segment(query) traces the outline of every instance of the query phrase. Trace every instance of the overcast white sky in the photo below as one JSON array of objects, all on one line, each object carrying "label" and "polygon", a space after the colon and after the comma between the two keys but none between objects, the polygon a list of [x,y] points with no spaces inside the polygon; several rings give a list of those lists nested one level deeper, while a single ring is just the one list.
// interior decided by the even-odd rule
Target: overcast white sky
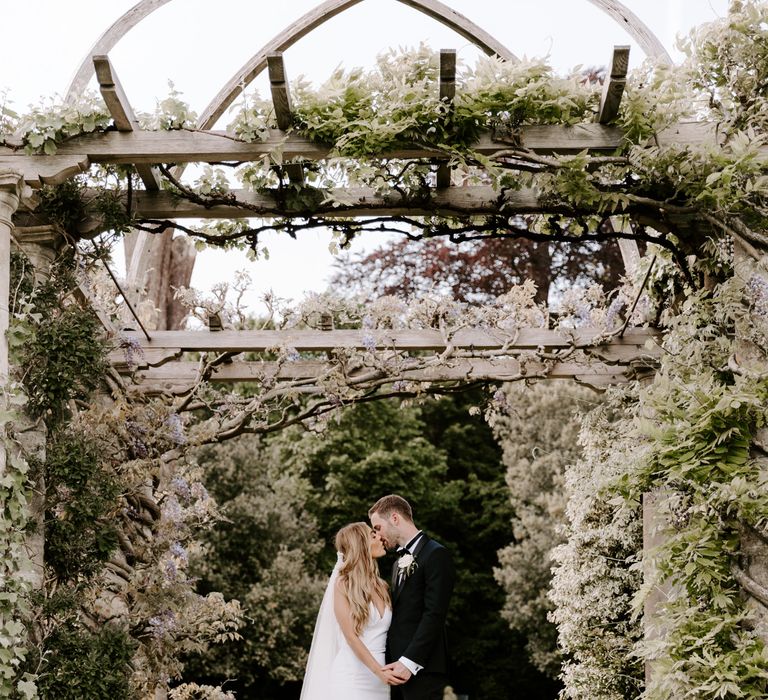
[{"label": "overcast white sky", "polygon": [[[169,78],[199,113],[227,80],[254,54],[285,27],[318,4],[321,0],[283,0],[277,3],[258,0],[173,0],[150,15],[117,44],[109,56],[135,110],[150,111],[156,98],[167,95]],[[96,38],[138,0],[0,0],[4,19],[3,40],[0,44],[0,89],[7,88],[17,112],[46,95],[64,94],[74,73]],[[564,73],[577,65],[602,65],[608,61],[614,44],[631,44],[631,67],[643,59],[642,51],[620,26],[587,0],[443,0],[446,4],[471,19],[519,56],[549,56],[553,66]],[[462,61],[472,64],[479,53],[465,39],[396,0],[365,0],[313,31],[284,54],[289,79],[302,73],[315,82],[322,82],[339,63],[347,67],[371,65],[378,53],[391,46],[414,46],[424,40],[435,49],[456,48]],[[231,278],[232,269],[249,268],[254,279],[254,298],[262,290],[273,289],[282,297],[301,298],[303,291],[325,289],[332,261],[326,233],[310,232],[296,242],[280,236],[266,241],[270,251],[270,261],[250,263],[232,253],[207,252],[197,265],[192,285],[205,288],[216,281]],[[624,4],[646,23],[676,60],[675,37],[697,24],[726,15],[728,0],[624,0]],[[253,83],[264,96],[269,94],[264,76]],[[371,240],[362,243],[369,249],[376,244]]]}]

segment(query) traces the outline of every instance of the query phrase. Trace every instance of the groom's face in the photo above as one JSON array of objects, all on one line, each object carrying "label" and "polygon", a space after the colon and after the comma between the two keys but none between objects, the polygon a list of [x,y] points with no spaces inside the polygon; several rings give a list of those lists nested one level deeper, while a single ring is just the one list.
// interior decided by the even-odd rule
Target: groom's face
[{"label": "groom's face", "polygon": [[390,550],[394,549],[398,545],[399,535],[396,524],[392,522],[392,517],[388,518],[384,518],[378,513],[371,514],[371,526],[379,535],[386,549]]}]

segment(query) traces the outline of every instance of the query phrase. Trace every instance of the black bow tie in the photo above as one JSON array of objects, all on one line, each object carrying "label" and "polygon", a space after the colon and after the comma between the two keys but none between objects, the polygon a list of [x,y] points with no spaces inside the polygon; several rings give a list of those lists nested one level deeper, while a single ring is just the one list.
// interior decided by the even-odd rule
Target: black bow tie
[{"label": "black bow tie", "polygon": [[399,547],[396,551],[396,556],[401,557],[407,554],[410,554],[410,551],[405,547]]}]

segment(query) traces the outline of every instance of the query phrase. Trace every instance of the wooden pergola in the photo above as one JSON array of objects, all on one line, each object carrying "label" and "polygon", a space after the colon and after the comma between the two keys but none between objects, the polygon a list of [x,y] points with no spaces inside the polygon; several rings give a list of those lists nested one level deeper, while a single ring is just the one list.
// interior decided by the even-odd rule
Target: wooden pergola
[{"label": "wooden pergola", "polygon": [[[322,214],[337,218],[435,215],[462,216],[493,214],[502,208],[506,216],[540,212],[543,204],[533,190],[510,191],[501,196],[485,186],[452,187],[449,168],[445,161],[437,166],[436,185],[427,201],[415,203],[362,188],[344,190],[342,206],[318,202],[310,207],[293,202],[278,193],[233,191],[239,206],[199,203],[182,199],[160,189],[159,163],[187,164],[258,161],[279,143],[291,182],[303,182],[302,162],[326,158],[330,149],[287,131],[291,123],[291,102],[282,52],[315,28],[361,0],[329,0],[316,7],[259,50],[226,84],[203,111],[197,129],[165,132],[142,131],[107,54],[122,36],[168,0],[144,0],[123,16],[96,41],[69,88],[70,97],[80,93],[94,71],[116,130],[79,136],[62,143],[55,155],[28,155],[9,147],[0,148],[0,170],[18,174],[19,208],[6,204],[5,220],[13,219],[17,239],[48,224],[35,213],[37,187],[60,183],[96,164],[134,165],[145,187],[130,194],[131,214],[143,219],[164,220],[192,218],[303,217]],[[544,375],[554,378],[572,378],[600,387],[652,369],[656,354],[646,343],[655,334],[645,329],[626,329],[610,338],[596,329],[580,328],[577,332],[519,328],[514,337],[467,329],[451,339],[431,330],[376,334],[376,347],[402,353],[443,353],[449,345],[463,351],[455,366],[430,372],[429,381],[485,381]],[[227,352],[228,360],[206,374],[207,381],[230,382],[277,378],[312,377],[323,363],[314,359],[279,367],[268,361],[231,360],[242,353],[261,353],[278,346],[291,346],[300,351],[320,353],[339,348],[361,348],[370,342],[361,331],[201,331],[125,332],[141,349],[139,367],[127,366],[119,350],[111,355],[115,367],[150,392],[181,391],[198,377],[199,363],[184,361],[184,352]],[[538,154],[613,153],[622,142],[623,132],[610,124],[617,114],[626,79],[629,46],[615,46],[596,122],[571,126],[527,126],[512,134],[485,134],[474,147],[483,155],[494,156],[513,147]],[[238,95],[263,70],[268,70],[278,127],[266,142],[244,143],[211,128]],[[437,0],[400,0],[448,26],[486,52],[513,62],[519,60],[494,37]],[[661,44],[641,21],[618,1],[589,0],[625,28],[648,54],[665,61],[669,58]],[[658,136],[661,143],[696,144],[716,138],[708,124],[679,124]],[[141,231],[126,266],[129,271],[128,286],[136,285],[152,245],[151,234]],[[451,101],[455,93],[456,51],[443,50],[440,59],[440,98]],[[382,157],[439,160],[439,154],[417,146],[386,153]],[[96,214],[80,223],[82,236],[93,236],[105,226]],[[632,265],[638,256],[635,241],[621,239],[617,234],[624,258]],[[580,360],[556,358],[567,348],[580,350]],[[413,378],[423,378],[423,367],[410,372]],[[539,358],[543,351],[553,360],[544,365]]]},{"label": "wooden pergola", "polygon": [[[485,186],[453,186],[446,156],[416,145],[380,155],[400,159],[430,159],[436,166],[435,184],[428,196],[415,203],[394,194],[385,197],[370,189],[345,189],[337,199],[345,204],[325,204],[319,195],[310,206],[287,199],[279,192],[232,191],[238,205],[183,200],[161,189],[160,165],[258,161],[280,144],[289,181],[305,188],[303,163],[327,158],[330,149],[290,132],[292,109],[283,52],[310,31],[362,0],[326,0],[260,49],[223,87],[204,110],[195,130],[142,131],[107,54],[118,40],[168,0],[142,0],[103,34],[88,53],[69,89],[71,97],[81,92],[94,72],[114,123],[114,130],[77,136],[60,145],[55,155],[29,155],[11,145],[0,148],[0,382],[7,382],[9,373],[7,344],[10,253],[12,239],[44,263],[51,260],[57,244],[37,210],[39,187],[61,183],[97,164],[134,166],[145,188],[122,196],[134,216],[153,221],[252,217],[288,219],[322,215],[339,219],[362,217],[437,216],[521,215],[557,210],[530,188],[500,194]],[[323,392],[318,379],[328,367],[330,354],[372,348],[399,361],[399,378],[419,383],[454,385],[498,382],[535,378],[570,379],[598,388],[652,374],[661,353],[654,329],[625,327],[613,332],[588,327],[554,330],[542,327],[517,327],[506,332],[477,327],[446,333],[436,330],[334,330],[332,321],[320,329],[225,331],[213,325],[198,331],[117,329],[103,319],[117,346],[109,356],[114,370],[122,377],[128,390],[145,395],[185,396],[196,383],[258,383],[275,387],[301,381],[303,390]],[[612,154],[622,143],[625,134],[612,124],[618,112],[626,81],[629,46],[615,46],[595,122],[570,126],[524,126],[512,134],[485,133],[473,147],[489,158],[517,148],[537,155]],[[265,142],[246,143],[212,127],[249,83],[267,69],[278,127]],[[515,62],[517,57],[493,37],[437,0],[398,0],[448,26],[487,52]],[[617,0],[587,0],[621,24],[649,56],[668,61],[670,57],[646,26]],[[677,124],[656,136],[659,144],[693,145],[718,142],[715,126],[699,122]],[[154,242],[151,233],[140,231],[126,264],[129,287],[140,286]],[[440,57],[439,96],[450,101],[455,94],[456,52],[443,50]],[[358,364],[345,369],[350,387],[388,379],[375,365]],[[658,508],[652,496],[644,505],[645,549],[659,543]],[[615,232],[627,268],[633,268],[640,256],[634,239]],[[106,226],[95,210],[80,222],[80,236],[93,237]],[[274,356],[287,347],[302,355],[294,362],[277,361]],[[127,360],[120,343],[137,348],[133,361]],[[650,595],[646,607],[650,619],[660,595]],[[210,361],[191,360],[190,353],[211,357]],[[4,469],[5,448],[0,449],[0,475]],[[624,211],[642,220],[642,209]]]}]

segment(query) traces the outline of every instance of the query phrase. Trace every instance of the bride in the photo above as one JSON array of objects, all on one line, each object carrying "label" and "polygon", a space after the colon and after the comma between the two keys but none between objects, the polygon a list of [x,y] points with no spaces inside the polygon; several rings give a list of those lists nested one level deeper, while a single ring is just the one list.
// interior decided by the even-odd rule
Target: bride
[{"label": "bride", "polygon": [[389,700],[389,686],[403,682],[389,670],[384,670],[386,638],[392,615],[389,592],[386,584],[379,576],[375,560],[386,553],[379,535],[363,522],[346,525],[336,534],[337,563],[331,575],[318,615],[300,700]]}]

